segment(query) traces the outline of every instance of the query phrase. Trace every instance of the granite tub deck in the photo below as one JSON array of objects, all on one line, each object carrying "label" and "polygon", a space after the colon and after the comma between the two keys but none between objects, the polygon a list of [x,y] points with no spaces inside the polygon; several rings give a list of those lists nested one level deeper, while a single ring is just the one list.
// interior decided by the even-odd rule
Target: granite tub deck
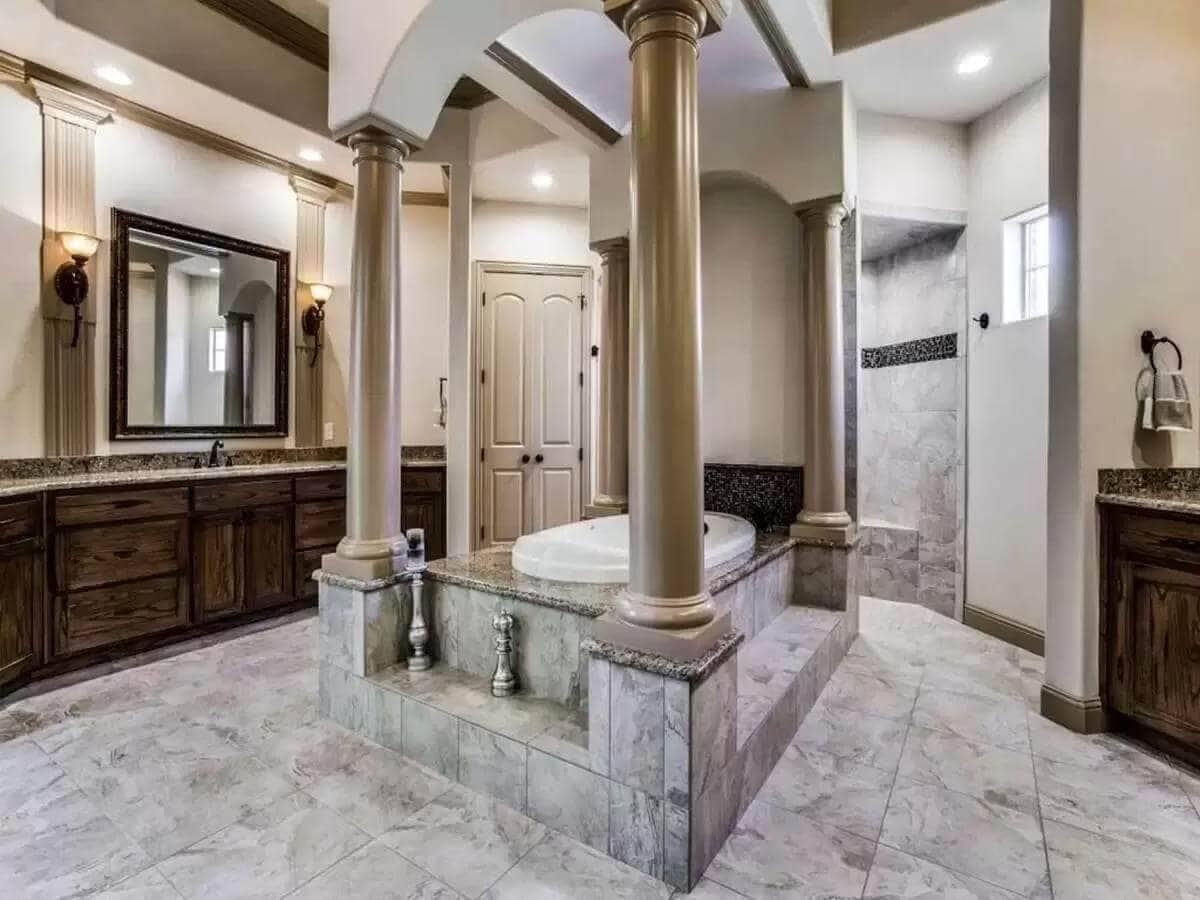
[{"label": "granite tub deck", "polygon": [[[718,604],[730,609],[735,628],[706,655],[686,663],[619,648],[590,638],[590,621],[609,610],[620,587],[545,582],[514,573],[501,549],[431,564],[423,594],[435,666],[426,672],[410,672],[404,663],[411,597],[408,585],[379,583],[362,590],[321,574],[320,708],[323,715],[681,890],[693,887],[759,790],[857,633],[857,611],[791,606],[796,582],[808,576],[796,557],[807,550],[789,538],[766,535],[746,558],[709,572],[709,584]],[[503,605],[516,621],[515,664],[522,691],[506,700],[490,696],[490,678],[495,659],[490,618]]]}]

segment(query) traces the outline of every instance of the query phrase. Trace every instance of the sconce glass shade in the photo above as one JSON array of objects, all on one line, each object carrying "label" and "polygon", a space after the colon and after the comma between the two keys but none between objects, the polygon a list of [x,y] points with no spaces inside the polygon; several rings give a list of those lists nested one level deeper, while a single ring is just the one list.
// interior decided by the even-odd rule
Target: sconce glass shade
[{"label": "sconce glass shade", "polygon": [[322,283],[310,283],[308,287],[313,300],[319,303],[324,303],[329,300],[333,292],[333,286]]},{"label": "sconce glass shade", "polygon": [[100,242],[99,238],[87,234],[72,232],[60,232],[59,237],[61,243],[65,250],[72,258],[86,260],[90,259],[97,249]]}]

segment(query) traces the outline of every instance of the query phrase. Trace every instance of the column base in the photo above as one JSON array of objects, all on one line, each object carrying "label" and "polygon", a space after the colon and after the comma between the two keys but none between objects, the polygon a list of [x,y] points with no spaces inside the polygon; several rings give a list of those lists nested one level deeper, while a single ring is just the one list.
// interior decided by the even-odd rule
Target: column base
[{"label": "column base", "polygon": [[831,524],[818,523],[798,520],[792,523],[789,530],[790,535],[807,543],[835,546],[847,546],[853,543],[857,536],[857,527],[855,522],[847,516],[845,523]]},{"label": "column base", "polygon": [[404,572],[407,561],[407,554],[386,557],[364,558],[350,558],[336,552],[323,555],[321,567],[323,571],[345,578],[363,582],[371,582],[389,578],[396,574]]},{"label": "column base", "polygon": [[623,500],[602,500],[598,498],[594,502],[585,506],[584,515],[585,519],[597,518],[624,514],[628,513],[628,502]]},{"label": "column base", "polygon": [[613,613],[608,613],[594,620],[592,624],[592,636],[597,640],[646,653],[654,654],[678,661],[688,661],[698,658],[708,652],[732,627],[730,611],[723,611],[707,623],[696,627],[675,629],[645,627],[628,623],[619,618]]},{"label": "column base", "polygon": [[1083,700],[1078,699],[1047,684],[1043,684],[1040,695],[1040,712],[1042,716],[1072,731],[1082,734],[1093,734],[1107,731],[1106,713],[1099,697]]}]

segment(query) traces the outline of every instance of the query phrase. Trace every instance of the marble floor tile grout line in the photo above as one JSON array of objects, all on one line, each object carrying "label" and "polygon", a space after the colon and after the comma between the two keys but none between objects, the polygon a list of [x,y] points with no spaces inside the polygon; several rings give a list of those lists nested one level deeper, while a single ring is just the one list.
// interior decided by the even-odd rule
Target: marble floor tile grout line
[{"label": "marble floor tile grout line", "polygon": [[528,855],[537,847],[543,843],[553,834],[563,834],[555,829],[545,826],[545,832],[540,839],[536,841],[531,845],[514,860],[511,865],[507,868],[481,891],[472,898],[468,898],[468,900],[475,900],[484,896],[490,891],[506,876]]},{"label": "marble floor tile grout line", "polygon": [[[891,804],[896,783],[899,778],[900,761],[903,760],[904,751],[907,745],[912,726],[912,712],[910,711],[909,718],[905,728],[905,734],[902,740],[896,768],[893,773],[888,792],[888,797],[883,807],[883,816],[880,822],[878,834],[873,846],[871,861],[867,868],[866,875],[860,897],[864,898],[878,854],[878,848],[881,842],[888,809]],[[914,709],[915,711],[916,698],[919,697],[925,674],[923,670],[917,685],[917,691],[914,700]]]},{"label": "marble floor tile grout line", "polygon": [[1029,726],[1031,711],[1026,707],[1026,724],[1030,737],[1030,762],[1033,772],[1033,781],[1038,823],[1041,834],[1046,865],[1046,879],[1051,898],[1054,898],[1053,875],[1050,863],[1050,854],[1049,843],[1045,831],[1045,817],[1043,813],[1041,792],[1038,786],[1037,766],[1034,758],[1032,730]]}]

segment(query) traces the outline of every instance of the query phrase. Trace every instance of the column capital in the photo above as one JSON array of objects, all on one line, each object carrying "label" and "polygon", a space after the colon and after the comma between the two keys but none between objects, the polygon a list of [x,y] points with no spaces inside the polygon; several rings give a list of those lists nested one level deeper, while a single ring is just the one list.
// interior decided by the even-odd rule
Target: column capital
[{"label": "column capital", "polygon": [[589,248],[604,258],[612,256],[627,256],[629,252],[629,238],[625,236],[619,236],[590,242]]},{"label": "column capital", "polygon": [[30,79],[29,83],[40,105],[44,117],[59,119],[94,130],[100,125],[110,120],[113,112],[112,108],[96,101],[52,84],[35,79]]},{"label": "column capital", "polygon": [[807,223],[814,220],[823,219],[826,225],[830,227],[840,225],[848,215],[849,211],[842,195],[838,194],[802,202],[793,206],[793,211],[802,222]]},{"label": "column capital", "polygon": [[289,177],[289,183],[296,195],[298,200],[317,206],[325,206],[337,192],[337,187],[293,173]]},{"label": "column capital", "polygon": [[347,140],[347,144],[355,153],[354,164],[368,160],[393,164],[402,169],[404,162],[412,152],[413,146],[401,137],[374,127],[369,127],[352,133]]},{"label": "column capital", "polygon": [[699,24],[701,37],[720,31],[729,13],[731,4],[730,0],[604,0],[604,12],[616,25],[628,34],[635,23],[646,15],[658,13],[680,13],[693,19]]}]

